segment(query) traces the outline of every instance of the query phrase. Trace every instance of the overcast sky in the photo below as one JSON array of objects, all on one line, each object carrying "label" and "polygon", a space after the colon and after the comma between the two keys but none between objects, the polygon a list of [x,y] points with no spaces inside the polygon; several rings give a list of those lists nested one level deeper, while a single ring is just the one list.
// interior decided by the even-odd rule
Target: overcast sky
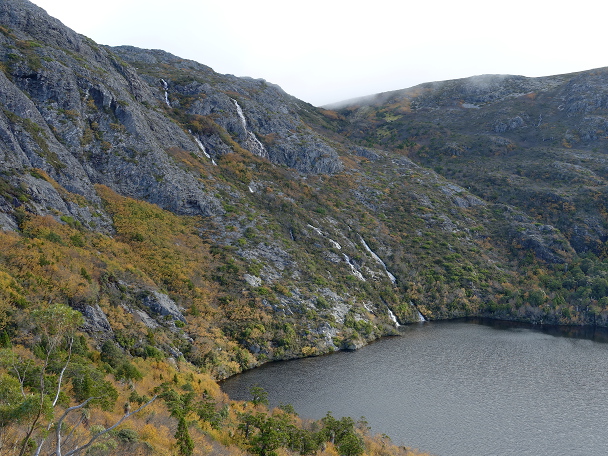
[{"label": "overcast sky", "polygon": [[32,0],[71,28],[101,44],[114,45],[128,44],[143,48],[162,49],[181,57],[191,59],[212,67],[217,72],[265,79],[280,86],[290,94],[318,106],[355,97],[414,86],[420,83],[486,74],[512,74],[538,76],[572,72],[607,66],[604,5],[596,0],[569,2],[522,0],[491,2],[487,0],[378,0],[374,1],[340,0],[165,0],[150,0]]}]

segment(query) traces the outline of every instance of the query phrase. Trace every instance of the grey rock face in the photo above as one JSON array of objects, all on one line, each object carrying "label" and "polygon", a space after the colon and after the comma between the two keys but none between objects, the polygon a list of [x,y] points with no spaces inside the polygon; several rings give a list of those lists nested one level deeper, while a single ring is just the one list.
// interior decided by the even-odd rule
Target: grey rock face
[{"label": "grey rock face", "polygon": [[365,346],[365,341],[364,341],[360,339],[347,339],[349,340],[345,340],[342,344],[342,349],[348,351],[355,351]]},{"label": "grey rock face", "polygon": [[572,252],[572,248],[560,232],[550,225],[541,225],[534,223],[532,219],[520,213],[513,213],[508,215],[511,220],[511,224],[508,235],[516,242],[524,247],[533,251],[535,256],[545,262],[559,264],[565,262],[565,256]]},{"label": "grey rock face", "polygon": [[112,334],[113,332],[111,325],[109,323],[105,314],[98,304],[90,305],[88,304],[79,309],[85,318],[85,323],[84,330],[91,332],[101,332],[107,334]]},{"label": "grey rock face", "polygon": [[521,116],[516,116],[509,119],[504,119],[497,122],[494,126],[494,132],[501,134],[509,130],[513,130],[521,127],[525,125],[525,123]]},{"label": "grey rock face", "polygon": [[[279,87],[260,79],[240,78],[229,75],[220,75],[204,65],[181,59],[163,51],[139,49],[127,46],[111,48],[119,56],[136,67],[164,64],[179,69],[194,70],[192,80],[168,82],[170,100],[172,93],[193,98],[191,104],[187,109],[187,114],[194,116],[212,116],[215,122],[234,137],[236,142],[256,155],[256,140],[262,144],[271,162],[288,166],[305,173],[334,173],[342,170],[343,166],[334,149],[321,137],[303,123],[300,113],[313,108],[287,94]],[[226,147],[216,133],[208,131],[199,137],[212,156],[226,153]],[[146,81],[155,85],[160,79],[147,76]]]},{"label": "grey rock face", "polygon": [[143,303],[146,307],[150,308],[152,312],[163,316],[167,316],[171,317],[175,320],[179,320],[186,323],[186,320],[177,304],[165,294],[156,291],[152,291],[147,293],[143,293],[141,297]]},{"label": "grey rock face", "polygon": [[243,278],[250,286],[254,287],[258,287],[262,285],[262,281],[259,277],[248,274],[244,274]]},{"label": "grey rock face", "polygon": [[158,323],[145,312],[141,310],[137,309],[136,308],[133,312],[143,324],[147,327],[151,329],[155,329],[159,327]]},{"label": "grey rock face", "polygon": [[19,35],[29,36],[35,39],[53,46],[63,48],[75,52],[87,52],[87,48],[83,44],[84,38],[73,31],[67,28],[58,20],[48,15],[45,10],[26,0],[3,0],[0,4],[0,22]]},{"label": "grey rock face", "polygon": [[[124,195],[146,200],[178,213],[192,215],[209,215],[221,213],[220,205],[196,177],[177,166],[170,153],[172,148],[193,151],[198,150],[194,140],[172,121],[157,111],[155,93],[129,66],[121,62],[107,50],[73,32],[29,2],[14,0],[0,4],[0,23],[9,31],[1,36],[5,51],[0,57],[5,63],[7,71],[0,74],[0,102],[4,109],[0,116],[0,162],[3,171],[13,170],[17,172],[32,168],[41,169],[67,191],[82,196],[103,214],[94,184],[103,184]],[[27,193],[35,197],[28,208],[32,213],[47,214],[58,210],[86,224],[90,214],[67,204],[66,198],[40,180],[29,180]]]},{"label": "grey rock face", "polygon": [[[177,157],[181,153],[216,156],[234,152],[233,143],[252,150],[254,142],[264,148],[270,162],[289,166],[306,173],[333,173],[341,170],[343,165],[332,147],[301,120],[299,113],[312,108],[265,81],[220,75],[204,65],[181,59],[161,51],[148,51],[129,47],[105,48],[74,32],[27,0],[12,0],[0,2],[0,23],[6,32],[0,35],[0,59],[7,71],[0,72],[0,176],[9,186],[22,185],[29,200],[24,203],[30,212],[42,215],[65,214],[92,228],[111,232],[111,220],[102,207],[95,185],[102,184],[123,195],[148,201],[179,214],[211,216],[223,213],[221,204],[196,174],[181,166]],[[171,99],[169,104],[188,118],[195,116],[213,116],[217,131],[195,132],[196,137],[170,117],[166,104]],[[188,71],[195,75],[189,81],[161,79],[126,62],[140,66],[171,66],[175,72]],[[13,229],[13,199],[1,194],[4,202],[0,210],[3,229]],[[70,193],[83,197],[88,203],[85,208],[74,204],[51,180]],[[50,179],[16,178],[31,169],[41,169]],[[195,98],[190,106],[180,106],[184,95]],[[97,219],[92,220],[92,207]],[[202,151],[196,140],[207,150]]]}]

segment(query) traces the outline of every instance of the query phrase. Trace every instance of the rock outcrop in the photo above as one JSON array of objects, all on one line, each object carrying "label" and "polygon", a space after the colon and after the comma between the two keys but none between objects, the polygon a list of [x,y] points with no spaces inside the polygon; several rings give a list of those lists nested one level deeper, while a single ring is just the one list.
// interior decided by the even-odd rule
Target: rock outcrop
[{"label": "rock outcrop", "polygon": [[[221,213],[221,204],[198,177],[180,167],[173,156],[181,151],[200,155],[200,143],[206,148],[205,153],[213,157],[234,151],[234,143],[252,149],[248,138],[254,138],[268,151],[266,158],[274,163],[286,165],[305,173],[332,173],[342,170],[342,163],[330,145],[302,122],[297,111],[313,108],[286,94],[277,86],[258,80],[219,75],[203,65],[181,59],[161,51],[146,51],[130,47],[110,48],[101,46],[69,29],[26,0],[9,0],[0,4],[0,16],[3,71],[0,75],[0,99],[3,109],[0,113],[0,162],[3,180],[10,187],[21,188],[29,210],[43,215],[58,211],[92,227],[92,212],[85,207],[73,204],[51,184],[56,183],[69,192],[82,197],[92,206],[96,206],[95,228],[108,230],[110,224],[94,188],[95,184],[103,184],[123,195],[148,201],[179,214],[208,216]],[[165,94],[181,112],[181,120],[198,117],[213,118],[215,131],[209,129],[190,134],[187,121],[180,123],[165,104]],[[133,66],[172,67],[176,72],[191,71],[198,76],[185,81],[162,80]],[[3,194],[1,221],[4,228],[14,228],[15,223],[11,213],[15,206],[12,195]],[[40,169],[47,175],[42,179],[23,177],[27,169]],[[184,98],[193,100],[190,106],[185,106]]]},{"label": "rock outcrop", "polygon": [[[116,54],[142,72],[149,85],[159,88],[164,80],[167,84],[167,94],[171,106],[181,107],[187,115],[209,117],[227,132],[231,132],[236,142],[256,155],[262,155],[274,163],[285,165],[306,173],[334,173],[342,170],[343,166],[334,149],[319,135],[310,129],[301,119],[300,113],[315,108],[287,94],[278,86],[262,79],[240,78],[230,75],[219,75],[206,66],[179,58],[163,51],[139,49],[127,46],[110,48]],[[210,155],[215,156],[231,150],[222,140],[220,134],[209,128],[197,135]],[[162,68],[172,67],[183,74],[183,78],[172,80],[163,74]],[[164,97],[164,87],[157,92],[157,98]],[[255,144],[256,140],[261,144],[263,152]]]}]

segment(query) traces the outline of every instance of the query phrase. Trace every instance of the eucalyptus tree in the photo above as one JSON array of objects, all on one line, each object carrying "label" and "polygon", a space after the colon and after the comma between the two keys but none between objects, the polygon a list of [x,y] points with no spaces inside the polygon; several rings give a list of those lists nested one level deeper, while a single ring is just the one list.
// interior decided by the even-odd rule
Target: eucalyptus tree
[{"label": "eucalyptus tree", "polygon": [[[76,431],[90,416],[89,407],[96,404],[106,408],[112,408],[117,398],[117,392],[110,383],[103,380],[103,375],[92,366],[73,362],[74,347],[78,345],[77,330],[84,322],[82,314],[64,304],[42,305],[33,311],[24,319],[33,338],[31,351],[6,348],[0,350],[0,364],[6,371],[0,378],[0,453],[8,455],[10,445],[19,456],[27,454],[55,456],[72,456],[82,454],[101,437],[107,434],[130,417],[154,401],[154,397],[134,411],[126,409],[124,415],[111,426],[91,435],[84,441],[75,438]],[[7,436],[10,427],[21,429],[23,436],[11,443]],[[70,373],[72,377],[72,399],[66,392]],[[75,400],[79,401],[74,405],[70,405]]]}]

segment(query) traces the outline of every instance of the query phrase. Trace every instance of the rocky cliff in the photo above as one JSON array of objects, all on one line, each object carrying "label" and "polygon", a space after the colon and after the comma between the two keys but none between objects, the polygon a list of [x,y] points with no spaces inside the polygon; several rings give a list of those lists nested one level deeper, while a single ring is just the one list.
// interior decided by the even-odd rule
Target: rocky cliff
[{"label": "rocky cliff", "polygon": [[[163,348],[174,355],[193,351],[194,338],[175,333],[177,326],[183,326],[186,300],[198,314],[199,291],[216,289],[219,282],[228,296],[209,290],[213,317],[205,325],[221,326],[256,356],[241,356],[240,367],[217,366],[219,377],[265,359],[298,355],[306,344],[310,354],[339,348],[345,315],[353,313],[354,298],[340,295],[327,286],[320,292],[301,281],[312,275],[292,251],[297,241],[306,243],[315,232],[291,219],[294,211],[282,209],[282,205],[296,205],[296,201],[279,190],[287,184],[296,197],[308,176],[335,174],[345,169],[333,143],[303,122],[303,117],[319,117],[316,109],[264,81],[217,74],[206,66],[159,51],[103,47],[67,28],[28,1],[11,0],[0,3],[0,61],[1,134],[0,223],[5,232],[25,233],[30,223],[45,219],[60,224],[44,236],[62,248],[85,247],[99,233],[126,242],[146,242],[148,233],[142,231],[126,236],[118,221],[117,196],[150,203],[178,215],[205,217],[190,248],[205,251],[206,241],[216,245],[216,259],[202,256],[200,261],[217,269],[197,281],[187,279],[189,298],[180,293],[180,285],[167,286],[166,277],[141,270],[137,279],[128,272],[129,266],[110,271],[106,254],[99,246],[102,264],[81,267],[84,294],[58,293],[87,317],[87,329],[102,338],[134,339],[116,332],[116,322],[106,316],[114,310],[128,315],[143,332],[165,327],[170,333]],[[232,303],[234,294],[251,295],[247,304],[260,309],[250,322],[234,325],[228,315],[243,304]],[[389,331],[392,324],[384,309],[377,317],[363,316],[370,326],[366,338],[373,338]],[[203,363],[223,342],[225,336],[205,334],[197,342],[208,347],[196,358]],[[267,315],[277,314],[279,319],[253,338],[239,335]],[[41,260],[36,266],[65,269],[65,281],[76,266],[64,263],[56,251],[54,260]],[[289,226],[291,246],[275,235],[286,228],[271,219],[275,205]],[[301,317],[312,311],[323,293],[337,303],[326,304],[322,316]],[[22,282],[25,271],[19,267],[9,274]],[[61,234],[62,226],[89,234]],[[280,283],[291,278],[296,282],[288,288]],[[14,255],[7,243],[3,255]],[[131,212],[125,224],[138,218]],[[38,293],[26,293],[32,301]],[[357,270],[350,262],[346,270]],[[337,262],[348,264],[341,255]],[[44,277],[50,271],[38,271]]]},{"label": "rocky cliff", "polygon": [[[218,75],[208,68],[161,52],[122,48],[113,50],[100,46],[70,30],[29,2],[6,1],[1,4],[3,72],[0,76],[0,90],[2,98],[2,137],[8,147],[3,150],[3,169],[18,171],[19,176],[26,167],[42,169],[63,188],[93,203],[100,203],[92,184],[104,184],[125,195],[149,201],[181,214],[211,215],[221,212],[221,205],[201,182],[175,165],[167,151],[173,148],[212,157],[231,152],[239,146],[274,163],[287,165],[306,173],[331,173],[341,170],[342,165],[335,151],[300,120],[297,111],[307,108],[277,87],[263,82]],[[67,205],[64,197],[47,185],[38,182],[31,198],[40,214],[64,200],[60,210],[84,223],[91,223],[91,213]],[[6,177],[10,186],[17,187],[23,182],[23,177]],[[140,74],[128,63],[157,70]],[[162,79],[163,69],[170,68],[174,81],[167,75]],[[5,215],[5,226],[15,226]],[[12,205],[5,197],[3,205]],[[30,177],[26,185],[35,184]]]},{"label": "rocky cliff", "polygon": [[43,302],[64,302],[81,311],[87,320],[84,329],[99,341],[114,340],[134,357],[160,352],[185,358],[221,378],[270,360],[319,354],[343,348],[354,348],[383,335],[396,334],[398,325],[428,319],[485,316],[540,322],[607,325],[608,309],[605,255],[604,161],[604,71],[535,79],[491,76],[436,83],[347,103],[339,110],[319,109],[292,97],[270,82],[219,74],[204,65],[157,50],[102,46],[72,31],[26,0],[1,0],[0,5],[0,240],[0,304],[0,313],[18,329],[18,314]]}]

